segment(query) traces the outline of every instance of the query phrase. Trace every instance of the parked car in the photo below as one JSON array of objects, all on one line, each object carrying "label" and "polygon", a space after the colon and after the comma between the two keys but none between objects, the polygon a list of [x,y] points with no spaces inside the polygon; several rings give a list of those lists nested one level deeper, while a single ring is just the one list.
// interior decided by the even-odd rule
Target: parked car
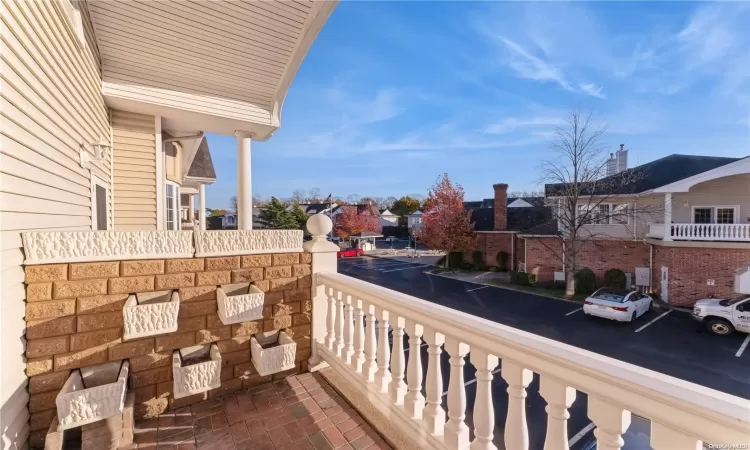
[{"label": "parked car", "polygon": [[746,294],[742,294],[730,299],[701,299],[696,302],[693,309],[693,318],[698,321],[704,324],[711,333],[718,335],[727,335],[731,334],[735,331],[740,331],[746,333],[750,333],[750,295]]},{"label": "parked car", "polygon": [[595,292],[584,301],[583,312],[588,315],[597,316],[613,320],[625,322],[631,322],[650,310],[653,300],[649,295],[634,291],[622,289],[602,288]]},{"label": "parked car", "polygon": [[351,257],[364,256],[364,250],[360,248],[352,248],[348,249],[343,249],[337,252],[337,258]]},{"label": "parked car", "polygon": [[397,237],[393,236],[388,236],[390,237],[385,238],[385,242],[391,243],[396,242],[399,240]]}]

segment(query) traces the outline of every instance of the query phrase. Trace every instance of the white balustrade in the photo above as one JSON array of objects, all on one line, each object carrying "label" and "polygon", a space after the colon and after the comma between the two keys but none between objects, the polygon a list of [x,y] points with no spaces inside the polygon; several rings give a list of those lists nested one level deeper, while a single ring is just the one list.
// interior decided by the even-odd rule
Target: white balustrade
[{"label": "white balustrade", "polygon": [[344,342],[343,357],[345,362],[350,365],[354,354],[354,308],[352,303],[357,301],[347,294],[344,309]]},{"label": "white balustrade", "polygon": [[472,349],[470,359],[476,370],[477,387],[473,415],[475,438],[470,447],[471,450],[495,450],[498,448],[493,444],[495,419],[491,384],[494,377],[492,373],[495,368],[498,364],[498,358],[480,349]]},{"label": "white balustrade", "polygon": [[[656,450],[700,450],[705,442],[712,444],[750,445],[750,401],[723,393],[464,313],[340,274],[319,271],[314,281],[327,294],[312,301],[328,301],[325,333],[313,344],[323,359],[378,409],[405,435],[413,439],[420,448],[495,450],[495,406],[492,399],[493,372],[500,361],[502,378],[507,382],[508,407],[503,434],[504,447],[509,450],[530,450],[530,436],[545,433],[543,424],[530,424],[538,428],[530,430],[526,415],[527,390],[535,372],[540,376],[540,393],[546,402],[547,421],[544,450],[568,450],[568,412],[579,390],[588,395],[587,413],[594,425],[599,450],[620,450],[633,412],[651,421],[651,445]],[[466,395],[464,366],[467,353],[476,370],[476,395],[472,415],[474,440],[469,444],[470,431],[466,421]],[[448,414],[442,406],[444,382],[441,370],[441,357],[443,344],[449,356],[450,377],[447,395]],[[427,343],[427,372],[423,383],[421,349],[422,339]],[[713,231],[693,229],[693,235],[730,236]],[[404,333],[408,334],[408,362],[404,384],[405,356]],[[392,346],[387,336],[392,325]],[[426,395],[420,393],[424,383]],[[672,224],[673,230],[682,224]]]},{"label": "white balustrade", "polygon": [[377,306],[375,308],[378,317],[377,368],[375,375],[375,383],[381,393],[387,393],[391,378],[389,369],[390,355],[389,341],[388,337],[389,327],[389,312]]},{"label": "white balustrade", "polygon": [[365,360],[364,347],[365,349],[365,336],[364,319],[365,315],[364,308],[364,304],[361,300],[357,302],[357,307],[355,311],[354,349],[354,355],[351,361],[351,365],[355,372],[361,373],[364,366]]},{"label": "white balustrade", "polygon": [[389,392],[391,400],[395,405],[399,405],[403,404],[403,400],[407,390],[407,386],[403,380],[405,367],[404,348],[403,343],[405,322],[403,318],[395,318],[393,325],[393,342],[391,356],[391,379],[389,387]]},{"label": "white balustrade", "polygon": [[469,429],[465,422],[466,398],[464,376],[465,357],[469,351],[469,346],[458,340],[452,337],[446,337],[445,347],[446,351],[450,356],[449,360],[450,368],[450,376],[448,394],[448,415],[449,419],[445,426],[445,441],[449,448],[465,448],[469,441]]},{"label": "white balustrade", "polygon": [[421,419],[423,410],[425,405],[425,399],[421,392],[422,386],[423,368],[421,354],[421,344],[423,332],[423,327],[412,320],[406,319],[406,329],[409,336],[409,360],[407,372],[407,378],[408,390],[404,400],[405,409],[410,418],[415,419]]},{"label": "white balustrade", "polygon": [[649,237],[658,238],[664,238],[665,232],[674,240],[709,241],[750,242],[750,224],[691,224],[673,223],[665,230],[665,224],[653,223],[649,225]]}]

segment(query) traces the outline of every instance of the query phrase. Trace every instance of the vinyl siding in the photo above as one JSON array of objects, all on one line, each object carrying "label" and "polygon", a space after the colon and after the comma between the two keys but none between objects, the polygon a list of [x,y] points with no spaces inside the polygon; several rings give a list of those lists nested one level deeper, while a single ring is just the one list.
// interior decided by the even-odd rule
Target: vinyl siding
[{"label": "vinyl siding", "polygon": [[688,193],[673,193],[673,202],[672,223],[692,223],[693,219],[692,212],[692,207],[709,206],[739,206],[739,217],[736,219],[737,223],[750,223],[750,174],[741,174],[707,181],[693,186]]},{"label": "vinyl siding", "polygon": [[92,163],[90,170],[79,167],[79,150],[81,145],[91,153],[91,143],[111,137],[106,106],[102,98],[99,57],[88,13],[83,2],[82,16],[86,43],[81,43],[68,25],[67,18],[56,2],[22,2],[3,0],[0,10],[1,26],[2,90],[0,94],[0,249],[2,264],[1,297],[3,302],[2,327],[2,343],[0,395],[2,431],[2,448],[22,448],[29,433],[26,381],[24,370],[24,318],[25,313],[21,241],[21,231],[54,229],[81,230],[92,229],[91,173],[110,184],[110,161]]},{"label": "vinyl siding", "polygon": [[113,133],[114,175],[114,222],[116,230],[156,230],[156,171],[155,148],[155,118],[152,116],[112,110],[111,115]]}]

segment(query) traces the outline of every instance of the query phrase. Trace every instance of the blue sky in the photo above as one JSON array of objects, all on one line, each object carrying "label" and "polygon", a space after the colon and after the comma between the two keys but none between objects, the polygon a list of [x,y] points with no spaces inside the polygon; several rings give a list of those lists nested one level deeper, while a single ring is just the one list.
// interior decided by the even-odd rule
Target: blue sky
[{"label": "blue sky", "polygon": [[[287,95],[282,114],[282,126],[268,142],[252,142],[253,195],[288,197],[294,189],[320,188],[321,194],[375,196],[423,195],[443,171],[465,188],[467,200],[492,196],[492,183],[507,182],[511,191],[535,189],[539,185],[538,161],[550,158],[550,135],[572,108],[590,112],[609,128],[604,141],[613,151],[623,142],[630,150],[631,167],[674,153],[743,157],[750,154],[750,31],[750,3],[644,2],[546,3],[410,2],[340,2],[307,55]],[[207,189],[208,207],[228,207],[230,197],[236,194],[236,146],[234,137],[208,135],[218,181]]]}]

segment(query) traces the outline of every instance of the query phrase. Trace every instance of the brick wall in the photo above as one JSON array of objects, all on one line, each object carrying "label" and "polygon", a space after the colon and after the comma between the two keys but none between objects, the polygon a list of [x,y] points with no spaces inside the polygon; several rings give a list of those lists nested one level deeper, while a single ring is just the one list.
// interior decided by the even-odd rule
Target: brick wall
[{"label": "brick wall", "polygon": [[[712,296],[718,298],[734,296],[734,273],[737,268],[750,264],[750,249],[700,248],[672,247],[654,245],[653,250],[653,282],[655,290],[662,291],[661,270],[662,265],[668,267],[668,283],[669,303],[676,306],[692,306],[696,300]],[[710,287],[707,283],[707,279],[714,279],[715,285]]]},{"label": "brick wall", "polygon": [[[56,413],[55,399],[72,369],[113,360],[130,359],[129,389],[135,393],[136,417],[153,417],[164,411],[269,381],[271,376],[260,377],[251,361],[249,337],[256,332],[284,329],[297,343],[297,368],[275,377],[306,370],[310,352],[311,292],[311,253],[285,253],[226,257],[60,264],[26,266],[25,273],[27,294],[26,315],[27,328],[26,371],[29,377],[31,445],[42,445],[44,435]],[[177,332],[122,343],[123,305],[129,293],[177,289],[181,298]],[[207,393],[177,400],[172,397],[172,379],[171,356],[174,349],[216,341],[222,357],[222,387]],[[262,320],[225,326],[217,316],[216,287],[221,284],[252,282],[266,293]]]},{"label": "brick wall", "polygon": [[[510,233],[478,233],[477,245],[476,249],[482,252],[484,261],[487,266],[497,266],[497,255],[500,251],[504,251],[508,253],[508,259],[507,268],[510,270],[512,263],[513,252],[512,245],[513,235]],[[472,252],[466,252],[464,255],[464,260],[473,263]]]},{"label": "brick wall", "polygon": [[562,270],[562,263],[560,262],[561,248],[562,250],[561,240],[557,238],[548,238],[534,238],[518,239],[519,243],[517,257],[519,262],[525,260],[527,272],[535,274],[539,282],[552,282],[554,279],[554,271]]}]

